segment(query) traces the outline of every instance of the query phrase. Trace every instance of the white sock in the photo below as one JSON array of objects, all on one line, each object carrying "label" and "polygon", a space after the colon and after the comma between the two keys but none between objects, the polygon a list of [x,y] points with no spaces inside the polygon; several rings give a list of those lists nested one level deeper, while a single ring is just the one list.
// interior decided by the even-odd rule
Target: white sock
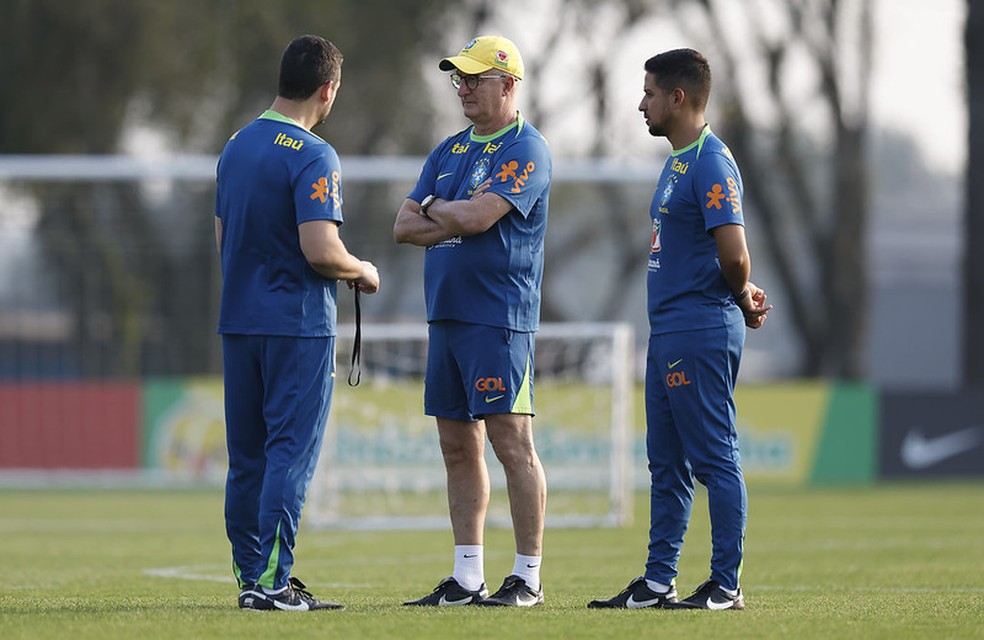
[{"label": "white sock", "polygon": [[484,582],[484,545],[455,545],[453,578],[464,588],[471,591],[478,590]]},{"label": "white sock", "polygon": [[668,592],[671,587],[669,586],[652,580],[646,579],[646,583],[649,589],[658,594],[664,594]]},{"label": "white sock", "polygon": [[263,593],[267,595],[276,595],[282,593],[289,587],[286,585],[280,589],[270,589],[262,586]]},{"label": "white sock", "polygon": [[516,554],[514,566],[512,574],[518,576],[524,580],[527,586],[536,591],[540,591],[540,567],[542,560],[542,556],[529,556]]}]

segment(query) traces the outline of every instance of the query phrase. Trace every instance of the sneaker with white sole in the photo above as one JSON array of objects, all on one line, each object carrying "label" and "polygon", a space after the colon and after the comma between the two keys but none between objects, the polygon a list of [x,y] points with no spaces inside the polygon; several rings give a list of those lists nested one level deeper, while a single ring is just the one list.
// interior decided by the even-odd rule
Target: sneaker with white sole
[{"label": "sneaker with white sole", "polygon": [[238,598],[238,604],[239,608],[244,609],[257,610],[271,608],[260,605],[260,601],[266,601],[267,597],[259,586],[255,584],[244,584],[241,589]]},{"label": "sneaker with white sole", "polygon": [[460,606],[477,604],[484,598],[488,596],[488,590],[484,582],[474,591],[463,588],[453,577],[447,577],[441,581],[431,593],[419,599],[404,602],[404,606]]},{"label": "sneaker with white sole", "polygon": [[239,607],[243,609],[258,610],[307,611],[329,609],[339,610],[345,608],[341,604],[319,600],[306,590],[306,585],[295,577],[291,577],[285,590],[275,594],[268,594],[260,587],[254,584],[247,584],[241,590],[239,596]]},{"label": "sneaker with white sole", "polygon": [[539,591],[535,591],[528,586],[525,580],[514,574],[506,577],[500,589],[492,595],[478,602],[478,606],[505,606],[530,607],[543,604],[544,600],[542,585]]},{"label": "sneaker with white sole", "polygon": [[676,590],[671,586],[668,592],[662,593],[657,592],[650,589],[644,577],[640,576],[631,582],[622,592],[607,600],[594,600],[588,603],[588,608],[621,608],[630,609],[653,608],[662,608],[669,604],[677,603],[678,597]]},{"label": "sneaker with white sole", "polygon": [[697,588],[692,595],[676,603],[665,605],[665,609],[695,609],[724,610],[729,609],[740,610],[745,608],[744,598],[740,588],[734,596],[725,591],[715,580],[707,580]]}]

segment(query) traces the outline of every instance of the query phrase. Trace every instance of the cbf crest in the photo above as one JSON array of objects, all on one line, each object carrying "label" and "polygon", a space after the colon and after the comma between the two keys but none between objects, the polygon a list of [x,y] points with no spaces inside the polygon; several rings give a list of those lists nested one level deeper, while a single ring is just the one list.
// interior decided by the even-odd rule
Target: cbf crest
[{"label": "cbf crest", "polygon": [[661,195],[660,205],[664,207],[666,206],[672,195],[678,178],[675,175],[671,174],[668,178]]},{"label": "cbf crest", "polygon": [[473,190],[486,180],[490,173],[490,168],[491,164],[489,158],[483,157],[475,163],[472,169],[469,182],[471,190]]}]

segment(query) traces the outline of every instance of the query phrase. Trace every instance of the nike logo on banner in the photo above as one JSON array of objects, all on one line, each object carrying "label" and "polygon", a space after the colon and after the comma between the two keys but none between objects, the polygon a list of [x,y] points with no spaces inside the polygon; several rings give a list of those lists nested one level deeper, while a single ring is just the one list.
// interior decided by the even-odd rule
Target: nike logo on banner
[{"label": "nike logo on banner", "polygon": [[469,604],[472,600],[472,596],[467,596],[462,599],[454,600],[448,600],[446,596],[442,595],[438,603],[438,606],[458,606],[465,605]]},{"label": "nike logo on banner", "polygon": [[925,436],[919,428],[914,428],[907,433],[902,443],[900,453],[902,461],[907,467],[914,469],[924,469],[935,465],[947,459],[966,452],[984,443],[984,426],[973,426],[943,435],[929,438]]},{"label": "nike logo on banner", "polygon": [[634,594],[631,594],[626,601],[626,607],[629,609],[636,609],[649,607],[661,601],[661,597],[657,597],[653,599],[638,601],[634,600]]},{"label": "nike logo on banner", "polygon": [[668,363],[668,369],[673,369],[683,361],[683,359],[682,358],[672,363]]},{"label": "nike logo on banner", "polygon": [[437,180],[441,180],[442,179],[450,176],[453,175],[453,171],[448,173],[444,173],[440,174],[437,176]]},{"label": "nike logo on banner", "polygon": [[486,403],[491,403],[496,401],[506,396],[502,395],[498,395],[496,396],[486,397],[485,400]]}]

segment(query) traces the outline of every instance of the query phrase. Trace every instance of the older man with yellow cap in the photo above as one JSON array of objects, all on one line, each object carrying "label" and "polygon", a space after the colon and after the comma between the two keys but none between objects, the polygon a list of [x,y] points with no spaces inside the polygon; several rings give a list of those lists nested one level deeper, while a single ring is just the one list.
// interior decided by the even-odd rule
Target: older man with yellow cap
[{"label": "older man with yellow cap", "polygon": [[[424,286],[429,335],[424,401],[425,414],[435,416],[447,477],[449,509],[455,548],[453,573],[429,594],[404,604],[428,606],[478,605],[487,606],[535,606],[544,602],[540,573],[547,483],[532,439],[534,334],[538,330],[544,247],[552,163],[546,141],[516,110],[516,96],[525,69],[516,44],[501,36],[481,36],[470,41],[457,55],[440,60],[439,69],[447,71],[471,126],[444,140],[430,153],[415,186],[399,209],[394,228],[395,241],[425,247]],[[484,578],[484,525],[490,498],[490,481],[484,455],[486,433],[505,474],[516,545],[515,566],[498,591],[489,597]]]}]

